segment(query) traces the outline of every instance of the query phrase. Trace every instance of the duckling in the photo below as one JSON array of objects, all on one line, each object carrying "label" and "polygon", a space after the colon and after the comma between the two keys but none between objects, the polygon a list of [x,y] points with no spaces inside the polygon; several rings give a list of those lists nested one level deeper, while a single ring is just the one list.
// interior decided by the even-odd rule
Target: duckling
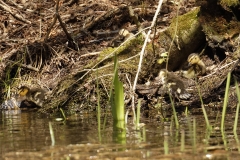
[{"label": "duckling", "polygon": [[12,110],[10,109],[16,110],[20,108],[22,102],[25,98],[18,93],[13,95],[12,96],[4,101],[3,102],[1,105],[1,109],[5,109]]},{"label": "duckling", "polygon": [[178,78],[178,77],[173,74],[169,72],[165,69],[162,69],[159,73],[158,79],[159,78],[160,78],[164,87],[168,89],[169,93],[179,99],[179,98],[182,99],[189,99],[191,95],[185,90],[185,87],[183,81]]},{"label": "duckling", "polygon": [[5,100],[1,105],[0,109],[18,109],[24,107],[22,108],[26,107],[29,108],[40,107],[42,106],[43,100],[45,97],[45,91],[41,89],[37,88],[29,90],[31,89],[25,86],[23,86],[19,89],[18,93],[13,96],[9,99]]},{"label": "duckling", "polygon": [[15,109],[15,110],[20,108],[21,102],[22,101],[18,101],[15,97],[11,97],[11,98],[4,101],[1,105],[1,109],[6,109],[10,110],[11,109]]},{"label": "duckling", "polygon": [[22,86],[19,90],[19,95],[18,99],[24,102],[24,104],[22,105],[29,107],[41,107],[43,103],[43,101],[45,97],[45,91],[41,89],[37,88],[31,89],[26,86]]},{"label": "duckling", "polygon": [[198,54],[194,53],[193,53],[188,56],[188,60],[187,60],[190,66],[190,67],[187,71],[183,71],[183,76],[187,78],[193,78],[197,76],[201,76],[205,74],[206,74],[206,67],[204,63],[200,58]]}]

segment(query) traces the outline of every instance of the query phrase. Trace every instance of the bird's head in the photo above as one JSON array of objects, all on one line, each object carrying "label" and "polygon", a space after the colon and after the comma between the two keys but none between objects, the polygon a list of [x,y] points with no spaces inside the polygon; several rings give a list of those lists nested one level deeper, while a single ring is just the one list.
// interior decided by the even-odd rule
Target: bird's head
[{"label": "bird's head", "polygon": [[193,53],[188,56],[188,60],[187,60],[189,64],[189,65],[198,64],[200,60],[200,58],[198,54],[194,53]]},{"label": "bird's head", "polygon": [[28,94],[30,90],[31,89],[26,86],[22,86],[21,88],[20,86],[19,93],[18,91],[19,96],[26,96],[27,94],[27,92]]}]

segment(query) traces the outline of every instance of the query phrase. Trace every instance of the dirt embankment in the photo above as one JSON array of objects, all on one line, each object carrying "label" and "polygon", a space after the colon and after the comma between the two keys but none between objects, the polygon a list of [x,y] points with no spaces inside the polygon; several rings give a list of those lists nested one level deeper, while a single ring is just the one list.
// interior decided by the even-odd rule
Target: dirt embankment
[{"label": "dirt embankment", "polygon": [[[117,1],[102,1],[63,1],[38,3],[31,1],[26,3],[22,2],[10,2],[6,4],[1,1],[1,30],[2,34],[1,43],[1,56],[0,75],[2,78],[2,93],[6,92],[9,85],[13,93],[17,87],[24,85],[44,88],[47,92],[47,99],[43,107],[42,111],[52,111],[60,107],[70,108],[75,111],[95,109],[97,101],[96,86],[97,80],[100,85],[101,105],[106,107],[113,70],[113,51],[118,55],[120,76],[125,85],[126,99],[131,93],[131,84],[134,79],[139,60],[139,55],[144,39],[144,35],[139,34],[123,45],[120,44],[127,39],[118,34],[120,30],[124,28],[133,34],[150,26],[158,4],[156,1],[133,1],[125,3]],[[161,68],[165,67],[165,61],[161,64],[157,63],[161,57],[162,53],[169,52],[169,70],[177,70],[181,68],[186,60],[188,55],[195,51],[200,53],[205,46],[204,56],[213,61],[217,65],[226,65],[234,59],[225,60],[229,57],[238,57],[239,47],[239,19],[233,10],[231,13],[219,5],[216,0],[210,3],[203,1],[201,3],[193,1],[189,1],[184,4],[180,3],[165,2],[162,6],[161,11],[151,37],[151,41],[146,48],[142,69],[139,77],[138,84],[145,84],[148,80],[153,81]],[[226,76],[227,72],[232,71],[234,67],[228,67],[231,69],[225,69],[223,75],[215,77],[221,77],[218,81],[215,79],[206,80],[206,85],[213,81],[222,83]],[[207,85],[208,93],[220,86],[213,86],[209,89]],[[7,98],[2,95],[2,99]],[[132,16],[130,10],[134,13]],[[146,95],[137,95],[141,97]],[[215,12],[212,12],[213,7]]]}]

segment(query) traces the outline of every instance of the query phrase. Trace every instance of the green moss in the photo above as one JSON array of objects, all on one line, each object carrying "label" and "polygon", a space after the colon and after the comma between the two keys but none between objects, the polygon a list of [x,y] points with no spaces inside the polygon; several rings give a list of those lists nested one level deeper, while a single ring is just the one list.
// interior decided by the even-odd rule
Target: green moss
[{"label": "green moss", "polygon": [[[195,9],[181,16],[179,16],[173,19],[170,26],[168,30],[171,36],[171,37],[175,37],[174,36],[176,25],[179,25],[177,26],[178,30],[178,33],[177,33],[180,38],[181,36],[181,35],[185,34],[186,31],[189,32],[189,29],[194,28],[195,28],[194,25],[198,25],[199,21],[198,23],[198,14],[200,10],[199,6],[198,8]],[[177,22],[178,19],[178,24]],[[186,22],[188,23],[183,23]]]},{"label": "green moss", "polygon": [[136,46],[141,45],[143,44],[143,40],[141,36],[137,36],[137,37],[131,40],[125,44],[117,48],[114,48],[110,47],[103,50],[99,55],[97,59],[88,65],[83,68],[87,69],[91,68],[98,63],[99,64],[98,67],[104,66],[105,65],[109,63],[112,63],[112,59],[114,56],[116,54],[120,60],[127,58],[128,58],[132,55],[136,54],[133,50],[137,49],[136,48]]},{"label": "green moss", "polygon": [[233,6],[233,7],[239,5],[240,4],[239,0],[221,0],[220,4],[221,2],[221,6],[222,5],[230,7]]}]

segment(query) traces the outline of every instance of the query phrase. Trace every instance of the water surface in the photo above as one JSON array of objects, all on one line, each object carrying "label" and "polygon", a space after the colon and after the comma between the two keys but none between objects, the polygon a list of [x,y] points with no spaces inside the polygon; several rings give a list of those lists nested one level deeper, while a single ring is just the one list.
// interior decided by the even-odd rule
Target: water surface
[{"label": "water surface", "polygon": [[[69,117],[64,121],[58,121],[59,116],[42,115],[34,112],[15,110],[9,111],[2,111],[0,118],[0,153],[2,158],[7,160],[12,159],[119,159],[162,159],[166,160],[189,159],[240,159],[238,138],[233,133],[233,123],[235,116],[235,112],[227,113],[225,125],[226,125],[224,135],[220,130],[220,124],[221,114],[216,111],[209,113],[210,124],[213,125],[211,132],[207,130],[202,113],[189,116],[179,116],[180,128],[176,129],[173,121],[164,122],[161,120],[146,118],[142,118],[140,121],[146,125],[137,130],[131,122],[131,116],[129,119],[129,123],[126,128],[126,132],[121,130],[113,132],[112,119],[108,116],[105,127],[101,126],[101,132],[98,131],[98,124],[96,115],[81,115],[80,113]],[[49,124],[53,127],[54,141],[51,138]],[[193,123],[195,118],[196,124],[196,132]],[[237,136],[240,137],[238,129]]]}]

